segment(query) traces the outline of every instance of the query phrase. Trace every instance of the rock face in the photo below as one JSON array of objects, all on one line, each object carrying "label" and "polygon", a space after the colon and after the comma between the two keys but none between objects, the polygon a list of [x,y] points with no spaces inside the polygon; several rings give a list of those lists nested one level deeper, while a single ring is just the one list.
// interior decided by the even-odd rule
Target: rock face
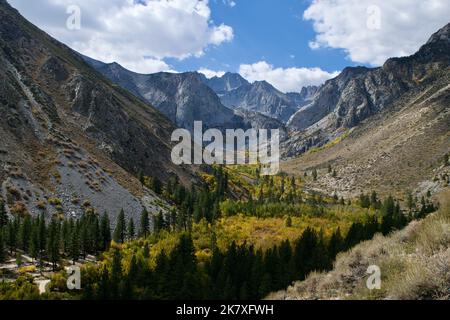
[{"label": "rock face", "polygon": [[280,129],[280,141],[284,141],[287,137],[287,130],[284,124],[280,121],[257,112],[255,112],[243,109],[236,109],[235,111],[236,115],[240,116],[243,120],[246,126],[257,129],[268,129],[266,130],[275,129]]},{"label": "rock face", "polygon": [[171,133],[175,128],[160,112],[136,98],[127,91],[114,86],[82,60],[77,53],[50,37],[27,21],[4,1],[0,1],[0,113],[2,117],[0,124],[0,167],[1,197],[7,201],[8,206],[23,205],[31,212],[37,212],[36,200],[44,201],[49,197],[60,198],[64,212],[80,212],[81,203],[76,210],[70,200],[87,201],[99,212],[106,210],[114,215],[121,204],[130,216],[138,217],[144,205],[151,209],[151,205],[142,200],[152,198],[151,192],[142,188],[135,177],[141,171],[148,176],[156,177],[162,180],[176,175],[186,182],[193,179],[193,172],[174,165],[170,160],[171,146]]},{"label": "rock face", "polygon": [[239,128],[243,127],[242,119],[236,116],[232,110],[223,106],[220,100],[211,88],[205,85],[201,79],[201,75],[194,72],[182,73],[178,74],[172,73],[160,73],[145,75],[132,72],[124,68],[116,63],[106,64],[85,57],[86,61],[108,78],[115,83],[131,92],[143,101],[149,103],[160,111],[170,120],[179,127],[185,128],[189,130],[193,130],[194,121],[202,121],[205,128],[219,128],[217,129]]},{"label": "rock face", "polygon": [[226,106],[233,109],[243,109],[260,113],[278,120],[285,123],[292,115],[311,100],[318,88],[313,86],[305,88],[299,93],[290,93],[284,94],[265,81],[257,81],[251,84],[238,74],[234,73],[226,73],[224,76],[207,79],[203,76],[203,82],[206,84],[218,94],[222,103]]},{"label": "rock face", "polygon": [[[409,57],[389,59],[382,67],[374,69],[358,68],[345,69],[340,76],[328,82],[320,89],[313,102],[294,117],[296,127],[291,128],[289,139],[283,144],[284,155],[289,158],[282,166],[282,170],[289,174],[304,174],[316,169],[318,173],[317,181],[309,181],[305,187],[326,193],[351,198],[370,189],[384,196],[396,193],[399,198],[404,197],[404,190],[410,190],[420,197],[428,192],[435,193],[448,186],[448,165],[443,165],[443,160],[450,149],[450,25],[447,25],[432,36],[428,42],[415,54]],[[332,174],[327,171],[329,165],[336,173]]]},{"label": "rock face", "polygon": [[318,91],[313,98],[312,102],[294,114],[288,122],[288,129],[295,132],[294,137],[290,144],[288,154],[293,155],[303,152],[308,148],[308,144],[313,146],[323,144],[342,133],[347,129],[355,127],[370,117],[394,105],[401,97],[412,92],[424,90],[435,82],[435,71],[448,69],[450,58],[449,25],[447,25],[431,37],[429,41],[415,54],[409,57],[389,59],[382,67],[372,69],[361,67],[347,68],[336,78],[328,81]]},{"label": "rock face", "polygon": [[258,81],[252,84],[247,84],[228,92],[221,97],[221,101],[227,106],[231,108],[241,108],[252,111],[259,112],[267,116],[275,118],[281,121],[287,121],[292,114],[297,110],[297,106],[287,96],[276,89],[266,81]]},{"label": "rock face", "polygon": [[243,78],[243,77],[236,73],[231,73],[229,72],[221,77],[215,77],[208,79],[203,76],[201,80],[220,96],[225,94],[228,92],[238,88],[244,85],[250,84],[249,82]]}]

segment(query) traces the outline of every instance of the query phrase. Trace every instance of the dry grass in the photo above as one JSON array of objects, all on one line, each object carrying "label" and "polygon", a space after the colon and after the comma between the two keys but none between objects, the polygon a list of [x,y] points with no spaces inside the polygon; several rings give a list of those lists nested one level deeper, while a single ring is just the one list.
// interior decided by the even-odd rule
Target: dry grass
[{"label": "dry grass", "polygon": [[[413,222],[403,230],[394,233],[386,238],[378,234],[373,240],[362,243],[350,251],[339,255],[335,263],[334,270],[326,274],[312,273],[306,281],[295,283],[285,291],[272,294],[268,299],[409,299],[450,299],[450,190],[445,190],[440,197],[441,207],[439,211],[420,221]],[[369,265],[376,265],[381,268],[382,286],[380,290],[369,290],[366,286],[367,275],[366,271]]]}]

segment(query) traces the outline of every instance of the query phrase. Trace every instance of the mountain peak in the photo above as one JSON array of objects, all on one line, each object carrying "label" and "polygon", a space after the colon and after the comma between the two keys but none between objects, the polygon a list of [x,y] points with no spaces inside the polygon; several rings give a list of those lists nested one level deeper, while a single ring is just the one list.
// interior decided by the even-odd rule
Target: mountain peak
[{"label": "mountain peak", "polygon": [[450,42],[450,23],[449,23],[431,36],[427,43],[428,44],[436,43],[439,42],[443,41],[446,42]]}]

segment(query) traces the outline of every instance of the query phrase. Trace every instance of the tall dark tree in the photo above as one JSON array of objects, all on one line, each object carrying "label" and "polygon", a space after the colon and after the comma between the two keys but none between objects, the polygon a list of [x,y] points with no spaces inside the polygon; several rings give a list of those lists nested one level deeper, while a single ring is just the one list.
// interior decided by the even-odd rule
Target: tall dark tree
[{"label": "tall dark tree", "polygon": [[110,221],[107,213],[106,212],[102,215],[100,223],[100,234],[101,232],[100,241],[100,247],[102,251],[106,251],[109,247],[112,239],[111,234],[111,232]]},{"label": "tall dark tree", "polygon": [[130,218],[128,225],[127,230],[128,237],[127,237],[130,241],[135,239],[135,227],[133,218]]},{"label": "tall dark tree", "polygon": [[118,298],[118,296],[119,284],[122,278],[122,257],[121,252],[119,249],[115,248],[113,251],[113,255],[111,267],[111,271],[110,282],[109,286],[111,290],[112,297]]},{"label": "tall dark tree", "polygon": [[31,216],[27,214],[24,218],[20,226],[19,235],[20,248],[26,252],[30,251],[29,250],[29,246],[31,233],[32,225]]},{"label": "tall dark tree", "polygon": [[328,252],[331,259],[334,259],[337,255],[343,248],[343,239],[340,230],[339,226],[333,233],[330,239],[328,246]]},{"label": "tall dark tree", "polygon": [[155,193],[160,194],[162,193],[163,186],[161,181],[157,178],[156,177],[152,179],[152,183],[151,188]]},{"label": "tall dark tree", "polygon": [[113,240],[117,243],[124,243],[126,239],[127,232],[126,227],[126,223],[124,210],[122,209],[119,214],[117,220],[116,225],[113,236]]},{"label": "tall dark tree", "polygon": [[47,255],[49,260],[52,264],[53,271],[55,271],[59,262],[60,258],[60,242],[59,227],[59,223],[56,219],[52,219],[49,226],[48,230],[47,249]]},{"label": "tall dark tree", "polygon": [[6,259],[5,244],[3,230],[4,229],[0,228],[0,263],[6,262],[5,261]]},{"label": "tall dark tree", "polygon": [[30,254],[32,258],[36,260],[39,258],[40,254],[39,234],[38,225],[36,221],[34,221],[32,228],[30,239]]},{"label": "tall dark tree", "polygon": [[9,221],[7,214],[5,206],[3,199],[0,199],[0,229],[4,227],[8,224],[8,219]]},{"label": "tall dark tree", "polygon": [[19,221],[18,223],[19,218],[15,217],[11,222],[10,220],[6,228],[7,236],[7,244],[11,255],[16,251],[17,247],[17,236]]},{"label": "tall dark tree", "polygon": [[79,230],[79,226],[74,226],[72,232],[70,244],[70,248],[69,253],[70,251],[70,257],[73,261],[73,265],[79,259],[80,255],[80,243]]},{"label": "tall dark tree", "polygon": [[38,221],[37,220],[38,226],[38,230],[39,248],[39,258],[42,260],[46,247],[47,235],[46,222],[44,213],[41,213],[41,214]]},{"label": "tall dark tree", "polygon": [[146,208],[144,208],[141,214],[140,225],[139,233],[139,237],[143,237],[145,238],[149,235],[150,231],[149,213],[148,212]]}]

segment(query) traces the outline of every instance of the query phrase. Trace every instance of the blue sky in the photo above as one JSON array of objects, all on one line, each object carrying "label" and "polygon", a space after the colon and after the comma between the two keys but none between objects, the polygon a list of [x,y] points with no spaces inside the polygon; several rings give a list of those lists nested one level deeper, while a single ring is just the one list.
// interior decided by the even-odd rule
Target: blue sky
[{"label": "blue sky", "polygon": [[312,50],[308,44],[316,37],[312,22],[303,20],[303,13],[309,5],[311,1],[303,0],[275,0],[276,6],[273,0],[237,0],[235,7],[231,7],[221,0],[215,0],[210,2],[212,14],[211,19],[217,24],[224,24],[232,26],[234,31],[234,38],[232,42],[210,47],[206,51],[205,55],[199,58],[193,57],[180,61],[176,59],[165,59],[177,70],[182,71],[197,70],[201,68],[238,72],[240,64],[250,64],[260,61],[265,61],[278,67],[285,68],[301,66],[306,67],[318,67],[329,72],[340,70],[350,65],[363,64],[353,62],[346,58],[346,54],[340,49],[323,48],[319,50]]},{"label": "blue sky", "polygon": [[364,65],[374,67],[381,66],[388,58],[410,55],[417,51],[435,31],[450,22],[450,0],[226,0],[8,0],[19,12],[36,25],[75,50],[95,59],[109,63],[117,62],[129,70],[141,73],[199,71],[211,76],[227,71],[238,72],[249,81],[266,80],[283,92],[300,91],[303,86],[318,85],[335,76],[346,66]]}]

